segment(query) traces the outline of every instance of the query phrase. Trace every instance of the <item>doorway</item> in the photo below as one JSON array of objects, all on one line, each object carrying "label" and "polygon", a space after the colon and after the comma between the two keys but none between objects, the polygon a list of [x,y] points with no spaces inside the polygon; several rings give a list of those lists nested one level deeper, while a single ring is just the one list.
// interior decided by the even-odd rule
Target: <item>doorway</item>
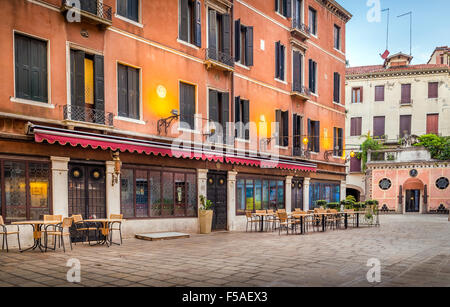
[{"label": "doorway", "polygon": [[294,178],[292,181],[291,204],[292,211],[298,208],[302,210],[304,209],[303,200],[303,180],[298,178]]},{"label": "doorway", "polygon": [[406,193],[406,197],[405,212],[409,212],[409,213],[413,212],[416,213],[420,212],[420,190],[407,190]]},{"label": "doorway", "polygon": [[69,186],[68,196],[69,210],[69,215],[77,214],[81,214],[84,219],[94,218],[106,218],[106,194],[105,167],[101,165],[81,164],[71,164],[69,166],[69,178],[68,182]]},{"label": "doorway", "polygon": [[207,197],[214,204],[213,209],[214,212],[212,224],[212,230],[227,230],[227,172],[211,172],[211,170],[208,174],[207,189]]}]

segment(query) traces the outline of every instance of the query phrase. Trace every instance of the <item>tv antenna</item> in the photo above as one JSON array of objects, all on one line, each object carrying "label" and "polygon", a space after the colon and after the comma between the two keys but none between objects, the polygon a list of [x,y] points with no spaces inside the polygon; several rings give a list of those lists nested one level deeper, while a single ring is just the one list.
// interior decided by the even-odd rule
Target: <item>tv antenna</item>
[{"label": "tv antenna", "polygon": [[402,17],[409,15],[410,17],[410,56],[412,56],[412,11],[409,12],[398,16],[397,17],[397,18]]}]

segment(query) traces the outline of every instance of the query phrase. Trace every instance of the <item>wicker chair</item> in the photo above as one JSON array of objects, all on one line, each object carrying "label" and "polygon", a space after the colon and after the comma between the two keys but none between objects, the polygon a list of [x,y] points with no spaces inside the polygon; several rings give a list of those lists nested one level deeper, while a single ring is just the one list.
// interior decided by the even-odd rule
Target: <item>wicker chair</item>
[{"label": "wicker chair", "polygon": [[88,243],[90,244],[90,237],[89,235],[90,231],[94,231],[96,240],[98,243],[99,238],[98,237],[98,227],[91,227],[86,224],[83,219],[82,215],[72,215],[73,223],[76,233],[76,235],[80,238],[87,238]]},{"label": "wicker chair", "polygon": [[7,227],[4,223],[3,217],[1,215],[0,218],[0,235],[2,235],[2,250],[4,250],[6,244],[6,251],[9,252],[8,241],[8,235],[17,235],[19,250],[20,251],[21,250],[20,241],[20,236],[19,234],[20,230],[18,225],[16,225],[17,227],[17,231],[8,231]]},{"label": "wicker chair", "polygon": [[[110,242],[117,245],[122,245],[122,234],[121,229],[123,217],[123,214],[110,214],[110,219],[113,220],[121,220],[119,221],[110,223]],[[120,244],[116,243],[112,241],[113,237],[113,231],[119,231],[120,239]]]},{"label": "wicker chair", "polygon": [[279,235],[281,235],[281,230],[284,226],[285,229],[286,227],[287,235],[289,235],[289,228],[293,227],[296,233],[296,222],[291,220],[288,216],[286,212],[278,212],[278,217],[280,221],[279,224]]},{"label": "wicker chair", "polygon": [[[353,214],[348,214],[347,224],[351,222],[353,227],[355,226],[356,222],[356,216]],[[343,213],[353,213],[356,211],[353,209],[347,209],[343,211],[345,212]]]},{"label": "wicker chair", "polygon": [[[44,232],[45,240],[45,251],[47,251],[48,235],[52,235],[59,238],[59,245],[63,245],[62,246],[65,253],[65,251],[64,237],[67,236],[69,237],[69,241],[71,249],[72,251],[72,243],[70,237],[70,228],[72,224],[73,220],[72,218],[64,218],[62,222],[62,223],[55,225],[49,225],[45,228]],[[54,246],[53,250],[56,250],[56,239],[54,242]],[[49,230],[48,228],[50,227],[54,227],[54,230]],[[67,228],[67,232],[63,231]]]},{"label": "wicker chair", "polygon": [[250,230],[253,231],[252,228],[254,224],[255,226],[255,232],[257,226],[259,222],[260,224],[260,220],[259,218],[254,216],[251,211],[247,211],[245,212],[247,221],[246,228],[246,232],[248,232],[248,227],[250,223]]},{"label": "wicker chair", "polygon": [[279,219],[274,210],[267,210],[266,223],[267,226],[271,225],[271,229],[273,232],[276,227],[276,225],[279,221]]}]

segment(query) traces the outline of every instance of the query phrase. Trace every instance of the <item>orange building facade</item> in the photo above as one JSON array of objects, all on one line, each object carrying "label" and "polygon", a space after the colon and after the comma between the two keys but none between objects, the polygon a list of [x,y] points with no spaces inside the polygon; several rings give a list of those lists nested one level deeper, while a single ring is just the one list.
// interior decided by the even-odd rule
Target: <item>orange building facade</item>
[{"label": "orange building facade", "polygon": [[345,114],[345,24],[352,16],[333,0],[272,1],[182,0],[102,0],[63,1],[59,0],[5,0],[1,5],[0,45],[2,49],[0,84],[0,167],[1,213],[7,222],[38,218],[45,213],[104,217],[121,212],[127,220],[124,231],[129,234],[153,231],[197,231],[198,196],[205,195],[216,204],[213,225],[215,229],[238,230],[245,224],[244,210],[310,208],[320,199],[338,201],[345,197],[345,158],[344,142]]}]

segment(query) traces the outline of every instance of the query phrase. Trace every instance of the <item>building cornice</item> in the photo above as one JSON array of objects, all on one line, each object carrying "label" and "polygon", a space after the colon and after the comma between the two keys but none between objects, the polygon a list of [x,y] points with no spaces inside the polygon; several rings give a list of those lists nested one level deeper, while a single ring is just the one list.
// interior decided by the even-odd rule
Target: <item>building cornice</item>
[{"label": "building cornice", "polygon": [[367,79],[380,79],[388,77],[398,77],[416,75],[444,74],[450,74],[450,68],[434,68],[430,69],[407,70],[391,71],[384,71],[368,73],[360,74],[353,74],[355,75],[346,74],[346,80]]},{"label": "building cornice", "polygon": [[338,17],[346,23],[354,16],[346,10],[339,4],[334,0],[315,0],[319,3],[326,8],[332,13]]}]

